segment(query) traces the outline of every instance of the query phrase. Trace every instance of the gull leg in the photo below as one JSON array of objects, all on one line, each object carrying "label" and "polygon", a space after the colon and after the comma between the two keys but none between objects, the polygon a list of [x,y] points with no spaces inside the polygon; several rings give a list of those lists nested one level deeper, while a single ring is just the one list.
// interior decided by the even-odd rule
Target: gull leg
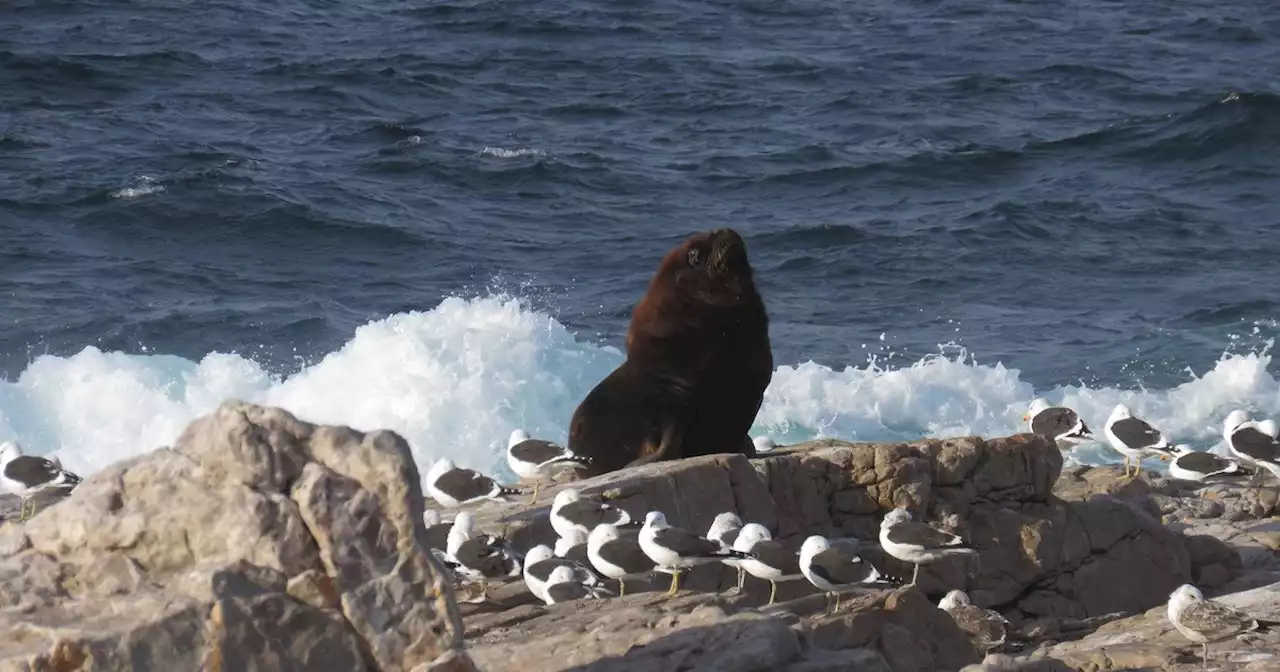
[{"label": "gull leg", "polygon": [[540,487],[540,479],[534,481],[534,488],[531,501],[530,506],[536,505],[538,495]]},{"label": "gull leg", "polygon": [[1209,656],[1208,651],[1207,642],[1202,642],[1202,669],[1207,671],[1208,667]]},{"label": "gull leg", "polygon": [[1127,454],[1124,457],[1124,478],[1127,479],[1129,478],[1130,468],[1130,458]]},{"label": "gull leg", "polygon": [[771,591],[769,600],[768,605],[772,605],[775,603],[777,586],[775,581],[770,580],[771,586]]},{"label": "gull leg", "polygon": [[910,587],[915,587],[918,577],[919,566],[917,563],[914,568],[911,582],[907,585]]},{"label": "gull leg", "polygon": [[841,598],[841,592],[835,592],[835,605],[832,611],[833,614],[838,612],[840,604]]},{"label": "gull leg", "polygon": [[620,578],[619,581],[619,597],[625,596],[625,580]]},{"label": "gull leg", "polygon": [[678,584],[680,575],[678,571],[672,571],[672,581],[669,589],[667,593],[668,596],[673,596],[677,594],[679,589]]},{"label": "gull leg", "polygon": [[738,573],[737,588],[740,593],[743,589],[745,580],[746,570],[741,567],[738,567]]},{"label": "gull leg", "polygon": [[831,605],[831,597],[832,593],[828,592],[824,592],[824,615],[831,613],[830,607]]}]

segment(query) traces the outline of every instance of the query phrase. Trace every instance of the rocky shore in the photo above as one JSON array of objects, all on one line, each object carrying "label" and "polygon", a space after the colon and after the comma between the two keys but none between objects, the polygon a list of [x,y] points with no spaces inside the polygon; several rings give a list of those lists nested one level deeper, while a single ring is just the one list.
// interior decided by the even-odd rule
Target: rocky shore
[{"label": "rocky shore", "polygon": [[[11,670],[350,670],[612,671],[632,669],[819,672],[840,670],[1077,669],[1200,670],[1199,648],[1177,634],[1164,616],[1165,601],[1178,584],[1189,583],[1260,618],[1280,619],[1280,526],[1274,485],[1258,490],[1218,485],[1200,489],[1147,474],[1125,482],[1118,467],[1063,469],[1059,449],[1032,435],[868,445],[826,440],[778,449],[756,459],[719,455],[648,465],[573,483],[586,494],[601,493],[636,517],[659,509],[672,524],[702,531],[724,510],[769,527],[776,539],[797,548],[808,534],[861,539],[866,557],[893,576],[909,577],[912,568],[877,551],[877,522],[889,508],[905,505],[924,520],[962,535],[980,551],[977,560],[956,557],[923,567],[916,587],[852,592],[828,615],[824,596],[803,579],[779,583],[778,603],[767,607],[768,583],[751,578],[739,594],[734,570],[714,563],[689,572],[677,597],[666,598],[667,575],[627,583],[627,597],[546,605],[533,599],[520,579],[489,585],[483,602],[471,586],[455,588],[430,552],[419,469],[399,435],[307,424],[278,409],[229,402],[191,425],[174,444],[93,474],[72,496],[0,531],[0,633],[0,672]],[[555,540],[548,518],[550,501],[564,484],[546,484],[533,507],[527,498],[472,507],[480,531],[505,535],[518,551]],[[936,602],[950,589],[964,589],[975,604],[1000,611],[1009,621],[1010,640],[993,652],[982,651]],[[1280,632],[1265,632],[1213,644],[1211,667],[1221,670],[1280,670]],[[0,516],[17,507],[0,502]]]}]

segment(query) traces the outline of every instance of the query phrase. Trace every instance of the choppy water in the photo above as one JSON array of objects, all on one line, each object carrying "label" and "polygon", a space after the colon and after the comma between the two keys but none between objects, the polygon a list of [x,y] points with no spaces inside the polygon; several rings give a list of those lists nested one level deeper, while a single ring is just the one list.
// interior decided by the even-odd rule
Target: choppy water
[{"label": "choppy water", "polygon": [[[0,10],[0,432],[84,472],[173,439],[185,423],[229,395],[284,405],[308,419],[404,431],[421,458],[447,454],[470,466],[494,466],[512,426],[561,440],[574,405],[616,363],[630,310],[663,252],[693,230],[732,225],[745,235],[768,307],[778,369],[755,427],[788,441],[826,434],[863,439],[1013,431],[1035,393],[1074,404],[1097,428],[1120,399],[1182,441],[1212,446],[1222,417],[1235,405],[1280,414],[1280,391],[1268,348],[1277,331],[1280,99],[1280,15],[1263,0],[1085,0],[1056,3],[874,0],[337,2],[299,1],[15,0]],[[1113,461],[1117,454],[1091,445],[1083,459]]]}]

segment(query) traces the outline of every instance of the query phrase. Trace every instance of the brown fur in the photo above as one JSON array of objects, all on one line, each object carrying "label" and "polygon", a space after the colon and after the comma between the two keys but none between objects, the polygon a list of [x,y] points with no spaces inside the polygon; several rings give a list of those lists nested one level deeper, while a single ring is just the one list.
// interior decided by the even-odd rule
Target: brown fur
[{"label": "brown fur", "polygon": [[754,456],[754,448],[746,434],[755,418],[773,371],[767,314],[755,284],[742,238],[730,228],[695,234],[666,255],[633,315],[626,342],[627,359],[589,393],[574,412],[569,434],[569,449],[593,459],[589,473],[607,473],[631,464],[708,454],[736,452]]}]

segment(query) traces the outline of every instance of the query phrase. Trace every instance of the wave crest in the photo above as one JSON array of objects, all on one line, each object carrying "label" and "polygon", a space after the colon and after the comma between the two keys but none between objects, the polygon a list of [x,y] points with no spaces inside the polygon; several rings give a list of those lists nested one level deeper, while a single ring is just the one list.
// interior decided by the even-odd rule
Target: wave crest
[{"label": "wave crest", "polygon": [[[340,349],[290,375],[278,376],[239,354],[212,352],[196,362],[172,355],[134,355],[88,347],[71,357],[40,356],[14,381],[0,381],[0,436],[15,438],[38,454],[57,453],[69,468],[88,474],[114,461],[171,443],[188,423],[228,397],[281,406],[309,421],[344,424],[363,430],[390,428],[407,437],[420,464],[445,455],[464,465],[508,474],[502,457],[506,438],[515,426],[552,440],[565,441],[569,418],[580,399],[623,359],[619,349],[579,339],[554,318],[506,295],[471,299],[447,298],[430,311],[401,313],[363,325]],[[1262,414],[1280,413],[1280,384],[1268,372],[1270,345],[1259,352],[1223,355],[1210,370],[1170,389],[1065,386],[1041,391],[1002,363],[984,364],[962,348],[949,346],[904,367],[889,368],[873,358],[862,365],[836,369],[811,361],[777,368],[752,433],[771,433],[780,443],[832,436],[857,440],[908,440],[923,436],[1000,435],[1022,430],[1021,414],[1036,394],[1075,406],[1098,433],[1111,408],[1120,401],[1182,442],[1210,446],[1218,443],[1220,420],[1233,407],[1248,407]],[[1101,444],[1084,445],[1080,458],[1087,463],[1113,462],[1117,456]]]}]

